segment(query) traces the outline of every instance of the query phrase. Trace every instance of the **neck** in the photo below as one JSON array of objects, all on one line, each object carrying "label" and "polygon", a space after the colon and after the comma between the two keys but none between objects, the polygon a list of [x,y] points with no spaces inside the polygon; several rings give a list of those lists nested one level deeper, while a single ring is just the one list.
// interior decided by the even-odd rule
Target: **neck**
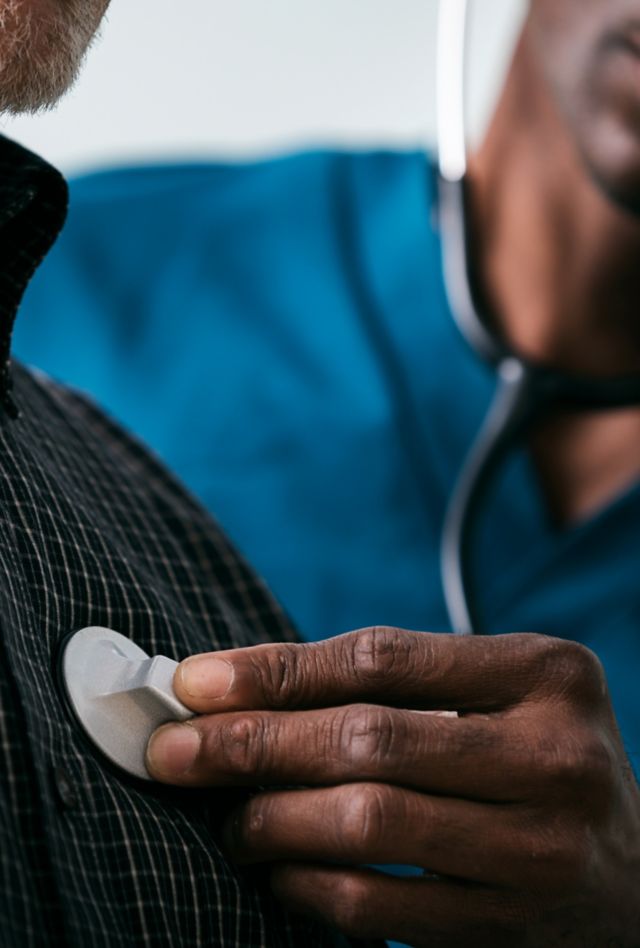
[{"label": "neck", "polygon": [[[476,284],[487,312],[512,348],[526,357],[569,372],[597,376],[640,372],[640,265],[640,221],[608,201],[591,180],[531,56],[525,31],[493,122],[481,150],[470,160],[469,185],[472,230],[478,235],[474,265]],[[552,516],[564,524],[584,519],[611,501],[640,476],[640,408],[615,413],[551,415],[534,434],[530,445]]]},{"label": "neck", "polygon": [[598,376],[640,371],[640,321],[637,314],[640,295],[640,220],[611,203],[591,180],[529,52],[526,32],[522,39],[494,119],[482,148],[471,158],[469,173],[472,226],[482,237],[474,263],[485,303],[509,344],[522,355],[573,372]]}]

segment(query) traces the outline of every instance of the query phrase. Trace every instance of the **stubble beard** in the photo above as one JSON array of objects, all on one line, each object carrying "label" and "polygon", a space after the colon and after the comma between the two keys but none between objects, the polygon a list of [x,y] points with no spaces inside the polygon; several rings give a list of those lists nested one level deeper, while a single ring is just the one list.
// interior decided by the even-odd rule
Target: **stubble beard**
[{"label": "stubble beard", "polygon": [[[41,5],[46,9],[35,11],[33,0],[0,0],[0,113],[16,114],[33,113],[51,108],[73,84],[82,64],[85,54],[95,35],[109,0],[45,0]],[[47,12],[47,6],[55,6],[54,10]]]}]

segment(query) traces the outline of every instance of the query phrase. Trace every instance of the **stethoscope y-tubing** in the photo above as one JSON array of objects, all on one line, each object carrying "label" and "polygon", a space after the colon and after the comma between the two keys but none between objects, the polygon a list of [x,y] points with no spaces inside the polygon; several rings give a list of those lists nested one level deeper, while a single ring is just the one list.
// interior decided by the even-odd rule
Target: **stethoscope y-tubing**
[{"label": "stethoscope y-tubing", "polygon": [[503,458],[518,441],[531,424],[538,402],[531,397],[531,378],[519,360],[507,360],[500,366],[497,390],[484,422],[466,458],[446,512],[441,549],[441,564],[443,588],[451,625],[456,634],[480,634],[481,625],[476,604],[471,566],[474,530],[483,501]]},{"label": "stethoscope y-tubing", "polygon": [[461,468],[446,511],[441,546],[441,568],[443,591],[452,630],[459,635],[481,634],[485,631],[481,618],[472,567],[475,529],[483,501],[506,454],[524,441],[535,425],[553,409],[600,411],[640,405],[640,374],[603,379],[572,375],[530,362],[510,351],[503,341],[490,331],[488,321],[483,319],[476,306],[470,280],[466,208],[465,61],[468,0],[440,0],[438,68],[439,215],[445,285],[452,314],[460,332],[477,355],[495,367],[498,387],[480,430]]},{"label": "stethoscope y-tubing", "polygon": [[481,634],[485,632],[479,611],[472,567],[475,528],[483,502],[506,455],[524,442],[536,425],[554,409],[573,411],[606,411],[640,404],[640,378],[633,376],[604,381],[577,378],[534,366],[515,356],[506,356],[496,367],[497,387],[486,417],[461,469],[446,512],[441,547],[441,562],[443,589],[452,628],[457,634]]}]

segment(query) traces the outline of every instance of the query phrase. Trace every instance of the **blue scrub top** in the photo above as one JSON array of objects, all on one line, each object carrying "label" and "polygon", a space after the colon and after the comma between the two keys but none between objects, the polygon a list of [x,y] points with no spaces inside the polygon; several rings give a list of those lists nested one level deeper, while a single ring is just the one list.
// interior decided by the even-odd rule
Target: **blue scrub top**
[{"label": "blue scrub top", "polygon": [[[454,326],[443,288],[440,242],[435,222],[432,168],[423,153],[343,153],[327,152],[231,166],[215,164],[122,169],[73,181],[70,219],[64,235],[30,287],[16,331],[15,348],[20,357],[89,392],[152,445],[212,511],[287,607],[304,635],[313,639],[376,623],[443,632],[449,628],[439,576],[438,552],[444,511],[454,480],[495,389],[495,374],[470,351]],[[592,519],[566,530],[552,524],[526,450],[511,456],[485,506],[475,546],[475,573],[485,625],[493,632],[536,631],[579,640],[597,651],[605,665],[628,750],[640,763],[640,486],[634,487]]]}]

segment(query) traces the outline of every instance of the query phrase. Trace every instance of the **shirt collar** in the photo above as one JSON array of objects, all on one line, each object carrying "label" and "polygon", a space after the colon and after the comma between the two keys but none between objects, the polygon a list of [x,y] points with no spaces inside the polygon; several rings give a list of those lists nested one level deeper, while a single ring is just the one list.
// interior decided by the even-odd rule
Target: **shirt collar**
[{"label": "shirt collar", "polygon": [[9,417],[17,417],[17,410],[10,393],[11,387],[10,357],[12,332],[18,308],[31,277],[55,241],[65,221],[68,203],[67,185],[61,175],[47,163],[14,142],[0,135],[0,404]]}]

